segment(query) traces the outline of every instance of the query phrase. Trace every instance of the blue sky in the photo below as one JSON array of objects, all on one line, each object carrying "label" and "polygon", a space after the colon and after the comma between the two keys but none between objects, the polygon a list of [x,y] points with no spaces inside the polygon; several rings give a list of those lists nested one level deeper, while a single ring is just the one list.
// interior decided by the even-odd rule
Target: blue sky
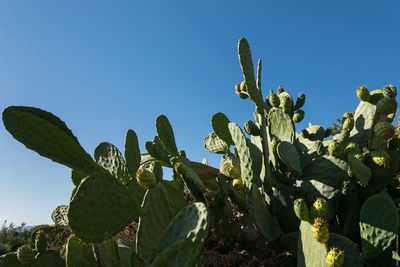
[{"label": "blue sky", "polygon": [[[12,105],[33,106],[48,110],[65,121],[85,149],[92,154],[98,143],[108,141],[123,149],[125,133],[130,128],[137,132],[143,153],[145,141],[151,140],[155,134],[155,118],[161,114],[166,114],[174,128],[178,149],[184,149],[191,160],[201,161],[203,157],[208,158],[210,165],[219,166],[219,158],[204,150],[203,141],[211,130],[210,120],[213,113],[222,112],[240,125],[252,118],[253,104],[238,98],[234,92],[234,85],[243,79],[237,57],[237,40],[245,36],[251,44],[254,59],[263,58],[263,91],[266,96],[268,89],[276,89],[280,84],[295,97],[300,92],[306,93],[305,120],[296,126],[299,132],[310,122],[327,127],[346,111],[354,111],[358,102],[355,91],[358,86],[363,85],[375,90],[391,83],[400,87],[400,26],[399,22],[400,2],[396,0],[366,1],[140,1],[17,1],[7,0],[0,3],[0,110]],[[68,168],[41,157],[12,138],[1,123],[0,130],[0,220],[31,225],[51,222],[50,214],[57,205],[68,203],[73,186]]]}]

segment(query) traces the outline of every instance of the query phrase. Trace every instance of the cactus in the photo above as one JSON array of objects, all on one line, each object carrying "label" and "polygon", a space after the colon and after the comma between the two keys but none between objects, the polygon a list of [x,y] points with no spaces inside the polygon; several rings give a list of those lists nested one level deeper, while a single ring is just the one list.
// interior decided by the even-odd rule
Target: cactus
[{"label": "cactus", "polygon": [[305,221],[310,221],[311,219],[310,212],[304,199],[296,199],[294,203],[294,210],[296,215],[300,220]]},{"label": "cactus", "polygon": [[371,158],[373,162],[379,166],[385,167],[389,167],[388,166],[390,162],[390,157],[388,153],[387,153],[383,150],[379,150],[375,151],[372,151],[371,154]]},{"label": "cactus", "polygon": [[387,140],[393,136],[395,132],[395,130],[394,126],[387,122],[380,122],[375,125],[374,130],[375,135],[385,140]]},{"label": "cactus", "polygon": [[326,257],[326,263],[327,267],[340,267],[343,265],[344,259],[344,251],[341,250],[335,247],[328,252],[328,253]]},{"label": "cactus", "polygon": [[319,243],[323,244],[327,243],[327,242],[329,238],[329,231],[327,226],[325,222],[320,218],[316,218],[314,221],[312,228],[312,232],[314,237]]},{"label": "cactus", "polygon": [[376,105],[377,112],[384,115],[388,115],[392,113],[396,112],[397,108],[397,103],[395,99],[393,98],[382,98]]},{"label": "cactus", "polygon": [[360,100],[365,102],[369,102],[370,98],[370,93],[368,89],[365,86],[361,86],[357,88],[357,96]]},{"label": "cactus", "polygon": [[91,247],[83,242],[78,238],[75,236],[71,236],[68,240],[66,246],[66,266],[76,267],[83,266],[93,267],[97,266],[96,260],[95,258]]},{"label": "cactus", "polygon": [[54,223],[57,225],[67,226],[68,224],[68,217],[67,217],[69,206],[67,205],[59,205],[61,206],[57,206],[55,210],[53,212],[51,216]]},{"label": "cactus", "polygon": [[331,141],[328,147],[329,154],[335,157],[340,158],[342,155],[344,149],[343,147],[343,143],[339,141]]},{"label": "cactus", "polygon": [[[246,121],[243,129],[251,136],[247,139],[241,128],[222,113],[216,113],[211,120],[212,132],[205,138],[204,146],[210,153],[223,154],[219,169],[190,160],[185,150],[178,151],[172,127],[167,117],[163,115],[156,118],[157,137],[145,143],[146,153],[141,154],[136,134],[132,129],[126,132],[124,155],[114,145],[104,142],[96,148],[93,159],[81,146],[66,124],[51,113],[32,107],[7,107],[3,113],[4,126],[14,138],[41,155],[71,168],[71,179],[76,187],[72,192],[69,205],[58,206],[51,216],[56,226],[43,226],[33,229],[31,238],[38,252],[34,266],[65,266],[64,257],[68,266],[195,266],[196,260],[207,239],[206,251],[215,241],[226,246],[239,242],[246,247],[246,233],[236,234],[239,225],[246,231],[251,228],[269,241],[279,240],[287,245],[289,240],[298,239],[297,247],[292,241],[289,248],[297,252],[297,266],[361,266],[361,262],[390,265],[390,260],[385,262],[399,228],[399,217],[394,203],[399,197],[396,176],[400,163],[398,152],[400,141],[392,124],[397,106],[397,89],[392,85],[371,92],[365,87],[358,87],[357,94],[361,101],[354,113],[347,112],[343,115],[342,126],[332,140],[326,140],[337,127],[325,129],[318,125],[309,124],[307,128],[296,134],[295,123],[304,120],[305,95],[300,92],[294,105],[292,95],[280,86],[275,95],[272,90],[264,102],[261,85],[261,59],[258,63],[256,79],[248,41],[244,38],[239,41],[238,50],[244,81],[234,87],[240,98],[249,98],[255,103],[256,113],[253,120]],[[135,244],[121,240],[116,236],[134,221],[139,223]],[[57,244],[57,248],[65,245],[62,253],[45,249],[54,247],[52,242],[61,231],[68,233],[69,238],[66,244]],[[0,265],[21,266],[16,253],[0,256]],[[172,181],[163,181],[163,168],[170,168],[173,174]],[[357,248],[361,245],[362,259]],[[243,219],[235,215],[244,214]]]},{"label": "cactus", "polygon": [[256,124],[251,120],[248,120],[244,125],[244,130],[250,135],[256,136],[260,136],[260,130]]},{"label": "cactus", "polygon": [[397,91],[396,87],[395,87],[391,85],[385,87],[381,90],[384,97],[385,98],[395,98],[397,95]]},{"label": "cactus", "polygon": [[36,252],[26,246],[21,246],[23,247],[18,248],[17,253],[18,260],[23,264],[30,265],[35,261]]},{"label": "cactus", "polygon": [[299,109],[300,110],[297,110],[293,116],[293,122],[297,123],[301,122],[304,118],[304,114],[305,114],[303,110]]},{"label": "cactus", "polygon": [[35,244],[35,248],[38,253],[43,253],[47,248],[47,239],[43,231],[39,231],[36,233]]},{"label": "cactus", "polygon": [[271,89],[270,91],[270,95],[268,96],[268,100],[272,107],[279,107],[280,105],[280,99],[276,94],[275,95]]},{"label": "cactus", "polygon": [[399,227],[399,217],[396,206],[391,199],[381,195],[374,195],[367,199],[367,200],[362,207],[360,214],[360,232],[362,240],[362,249],[363,257],[367,259],[377,256],[390,246],[394,240]]},{"label": "cactus", "polygon": [[327,203],[325,199],[323,198],[317,198],[312,207],[311,208],[311,217],[313,220],[317,218],[323,218],[327,210]]}]

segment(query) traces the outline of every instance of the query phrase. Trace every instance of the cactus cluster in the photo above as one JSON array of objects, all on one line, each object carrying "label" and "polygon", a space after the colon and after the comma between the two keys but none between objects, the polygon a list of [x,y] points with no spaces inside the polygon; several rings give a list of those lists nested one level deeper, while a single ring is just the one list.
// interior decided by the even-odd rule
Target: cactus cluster
[{"label": "cactus cluster", "polygon": [[[239,59],[243,74],[243,81],[235,85],[235,92],[242,99],[249,99],[255,103],[255,113],[244,125],[244,131],[223,113],[216,113],[211,120],[212,132],[204,139],[206,151],[222,155],[220,168],[209,167],[206,160],[202,163],[191,161],[184,150],[178,150],[172,126],[166,116],[162,115],[156,119],[156,137],[145,143],[146,153],[140,151],[136,133],[132,130],[127,131],[123,153],[111,143],[103,142],[94,150],[94,158],[82,148],[78,140],[64,122],[49,112],[33,107],[12,106],[3,110],[3,120],[5,127],[13,137],[41,155],[71,168],[71,179],[75,186],[69,204],[57,207],[52,216],[57,227],[68,227],[72,230],[60,253],[48,247],[49,225],[34,232],[35,249],[24,246],[15,254],[0,256],[0,266],[12,266],[6,262],[39,265],[44,262],[51,262],[53,266],[156,266],[193,266],[211,234],[223,240],[238,240],[242,242],[246,235],[237,234],[238,230],[234,210],[243,214],[242,229],[254,229],[267,240],[279,242],[297,255],[297,266],[360,266],[377,262],[392,262],[392,246],[399,229],[399,217],[395,204],[400,199],[395,177],[399,167],[399,152],[400,140],[392,123],[397,107],[395,87],[391,85],[371,92],[363,85],[355,93],[361,101],[354,113],[345,112],[341,131],[330,139],[331,131],[318,125],[312,125],[297,132],[294,124],[304,120],[305,94],[299,93],[296,100],[281,86],[263,99],[261,84],[262,63],[259,59],[255,75],[249,42],[243,38],[238,43]],[[121,239],[117,235],[133,222],[139,224],[134,243]],[[173,169],[173,179],[163,179],[163,167]]]}]

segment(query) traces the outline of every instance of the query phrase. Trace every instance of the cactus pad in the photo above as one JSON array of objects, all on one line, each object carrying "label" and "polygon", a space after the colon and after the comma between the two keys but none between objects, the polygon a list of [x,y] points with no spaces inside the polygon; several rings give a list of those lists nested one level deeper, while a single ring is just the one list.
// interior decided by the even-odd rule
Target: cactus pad
[{"label": "cactus pad", "polygon": [[242,131],[238,125],[234,123],[229,123],[229,129],[239,155],[240,161],[241,173],[241,177],[243,181],[244,186],[250,191],[252,185],[254,174],[254,168],[252,159],[249,146],[247,144],[246,139]]},{"label": "cactus pad", "polygon": [[389,248],[396,237],[399,227],[399,217],[396,206],[391,199],[381,195],[373,195],[372,197],[368,198],[362,207],[360,214],[360,232],[362,240],[362,249],[363,257],[367,259],[372,258],[382,253],[385,249]]},{"label": "cactus pad", "polygon": [[179,155],[175,141],[175,139],[172,127],[167,117],[163,115],[161,115],[157,117],[156,122],[156,127],[158,136],[161,143],[164,148],[170,155],[177,156]]},{"label": "cactus pad", "polygon": [[158,245],[150,259],[151,265],[149,266],[165,266],[166,263],[169,266],[190,266],[199,254],[201,249],[208,234],[209,228],[207,207],[203,203],[197,202],[187,206],[177,213],[170,223],[162,236]]},{"label": "cactus pad", "polygon": [[80,240],[80,239],[75,236],[71,236],[68,240],[66,246],[66,266],[71,267],[81,267],[79,266],[96,267],[97,263],[91,246],[86,244]]},{"label": "cactus pad", "polygon": [[138,217],[141,210],[135,202],[129,195],[125,187],[117,181],[114,177],[107,173],[103,172],[98,172],[90,175],[82,181],[77,190],[70,203],[68,215],[69,224],[74,234],[85,242],[92,243],[97,243],[105,240],[113,236],[122,230],[126,226]]},{"label": "cactus pad", "polygon": [[158,184],[152,189],[147,191],[142,206],[145,212],[145,216],[140,217],[139,225],[136,237],[136,249],[139,256],[146,259],[152,256],[153,251],[157,246],[164,231],[168,226],[172,219],[186,204],[186,203],[183,197],[183,184],[178,180],[173,181],[164,181]]},{"label": "cactus pad", "polygon": [[288,142],[284,141],[281,141],[277,146],[277,153],[279,157],[282,161],[289,169],[294,170],[300,177],[302,174],[302,170],[299,156],[295,146]]},{"label": "cactus pad", "polygon": [[41,155],[61,164],[65,165],[71,168],[80,170],[87,173],[91,172],[95,167],[95,163],[88,153],[81,147],[77,139],[67,127],[64,122],[57,117],[50,113],[37,108],[18,106],[13,106],[6,108],[3,112],[3,121],[5,127],[15,139],[22,143],[28,148],[35,151]]},{"label": "cactus pad", "polygon": [[221,113],[217,113],[212,116],[211,123],[213,129],[216,135],[222,140],[229,146],[234,144],[231,135],[229,131],[228,125],[230,121],[226,116],[225,114]]},{"label": "cactus pad", "polygon": [[205,147],[209,152],[219,154],[224,154],[228,152],[229,151],[229,147],[227,143],[220,138],[219,137],[218,135],[214,133],[211,133],[205,138],[204,143]]},{"label": "cactus pad", "polygon": [[129,182],[131,178],[128,170],[125,164],[124,158],[118,148],[111,144],[112,143],[104,142],[98,145],[95,150],[94,155],[96,162],[105,169],[120,182],[125,185]]},{"label": "cactus pad", "polygon": [[283,111],[282,109],[278,108],[272,108],[269,112],[268,117],[270,134],[277,137],[282,141],[286,141],[290,143],[294,143],[295,134],[295,130],[293,122],[291,116]]},{"label": "cactus pad", "polygon": [[126,166],[128,170],[131,177],[135,177],[137,171],[140,165],[141,160],[141,156],[139,147],[138,140],[136,133],[132,130],[128,130],[126,135],[125,142],[125,152]]},{"label": "cactus pad", "polygon": [[56,208],[53,212],[51,216],[51,217],[53,221],[56,225],[68,226],[68,217],[67,217],[69,206],[67,205],[60,205],[56,207]]}]

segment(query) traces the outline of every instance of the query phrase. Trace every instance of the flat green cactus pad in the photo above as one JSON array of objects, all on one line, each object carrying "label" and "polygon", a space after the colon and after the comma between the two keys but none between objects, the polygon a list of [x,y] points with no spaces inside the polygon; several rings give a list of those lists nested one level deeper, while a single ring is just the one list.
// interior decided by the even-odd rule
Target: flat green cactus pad
[{"label": "flat green cactus pad", "polygon": [[240,160],[241,176],[244,185],[249,192],[251,189],[254,176],[254,169],[250,149],[248,145],[245,137],[242,131],[239,126],[235,123],[229,123],[229,129],[239,155]]},{"label": "flat green cactus pad", "polygon": [[33,107],[12,106],[7,108],[3,112],[3,121],[5,127],[15,139],[22,143],[28,148],[35,151],[41,155],[61,164],[65,165],[71,168],[80,170],[84,172],[89,173],[95,169],[95,163],[88,153],[81,147],[77,139],[67,127],[64,122],[57,117],[50,113]]},{"label": "flat green cactus pad", "polygon": [[125,142],[125,152],[126,166],[128,170],[131,177],[135,177],[140,165],[141,160],[140,147],[139,149],[138,139],[136,133],[132,130],[128,130],[126,135]]},{"label": "flat green cactus pad", "polygon": [[229,152],[229,145],[216,134],[215,133],[210,133],[205,139],[204,141],[204,145],[207,150],[212,153],[220,154],[224,154],[228,152]]},{"label": "flat green cactus pad", "polygon": [[249,206],[251,215],[255,224],[262,235],[266,238],[271,241],[275,240],[280,237],[281,231],[279,225],[275,217],[272,216],[269,210],[269,207],[261,193],[257,187],[253,186],[249,195]]},{"label": "flat green cactus pad", "polygon": [[65,260],[61,257],[59,252],[54,250],[48,250],[44,252],[37,255],[33,267],[65,267],[66,265]]},{"label": "flat green cactus pad", "polygon": [[119,232],[125,227],[139,216],[141,209],[130,196],[126,188],[121,184],[112,176],[105,172],[97,172],[90,175],[82,181],[71,200],[68,214],[69,224],[74,234],[85,242],[92,243],[98,243],[110,238]]},{"label": "flat green cactus pad", "polygon": [[165,149],[170,155],[177,156],[179,155],[175,141],[175,139],[172,127],[167,117],[163,115],[160,115],[156,120],[156,127],[158,136],[162,145]]},{"label": "flat green cactus pad", "polygon": [[246,83],[249,95],[251,100],[253,100],[260,109],[264,109],[264,104],[261,92],[257,87],[255,78],[254,73],[254,69],[250,47],[248,42],[245,38],[241,38],[238,43],[238,53],[239,59],[243,74],[244,79]]},{"label": "flat green cactus pad", "polygon": [[328,210],[325,217],[329,220],[331,219],[335,212],[335,203],[339,200],[343,184],[344,179],[347,179],[347,172],[348,166],[347,162],[331,156],[323,156],[321,157],[316,157],[312,162],[307,165],[303,171],[303,175],[301,178],[301,191],[305,193],[306,200],[310,203],[314,202],[316,198],[322,197],[328,201]]},{"label": "flat green cactus pad", "polygon": [[150,259],[151,265],[149,266],[174,266],[178,267],[185,266],[190,266],[198,256],[204,243],[209,231],[208,214],[206,206],[202,202],[197,202],[187,206],[177,213],[162,236],[158,245]]},{"label": "flat green cactus pad", "polygon": [[121,152],[112,144],[107,142],[103,142],[98,145],[95,150],[94,155],[96,162],[105,169],[120,182],[125,185],[130,181],[131,177],[127,168],[125,164],[125,161],[123,157]]},{"label": "flat green cactus pad", "polygon": [[354,176],[361,185],[367,185],[369,181],[371,178],[372,173],[370,168],[365,165],[351,155],[348,156],[348,161],[350,168],[353,173]]},{"label": "flat green cactus pad", "polygon": [[98,252],[99,256],[100,266],[121,266],[120,263],[120,259],[117,240],[117,237],[113,237],[100,243],[95,245],[96,249]]},{"label": "flat green cactus pad", "polygon": [[155,159],[160,161],[164,165],[168,166],[169,164],[169,158],[168,154],[160,144],[154,141],[149,141],[145,143],[145,147],[148,152],[149,155]]},{"label": "flat green cactus pad", "polygon": [[290,143],[293,143],[295,138],[295,129],[294,124],[290,115],[286,113],[280,108],[272,108],[269,112],[268,116],[269,124],[268,122],[270,133],[270,134],[277,137],[282,141],[286,141]]},{"label": "flat green cactus pad", "polygon": [[68,217],[67,217],[69,206],[67,205],[60,205],[56,207],[56,208],[53,212],[51,216],[51,217],[53,221],[56,225],[68,226]]},{"label": "flat green cactus pad", "polygon": [[371,133],[373,129],[371,128],[374,126],[374,122],[376,115],[376,104],[383,96],[380,92],[371,96],[370,102],[361,101],[356,110],[354,115],[355,125],[350,134],[350,141],[358,144],[360,147],[368,144]]},{"label": "flat green cactus pad", "polygon": [[87,177],[87,174],[78,170],[76,170],[72,169],[71,174],[71,178],[75,186],[78,186],[83,178]]},{"label": "flat green cactus pad", "polygon": [[27,265],[23,265],[18,259],[17,254],[16,252],[12,252],[10,253],[4,254],[0,256],[0,267],[23,267]]},{"label": "flat green cactus pad", "polygon": [[152,256],[154,250],[157,246],[164,231],[168,226],[172,219],[187,203],[183,197],[183,183],[178,180],[172,181],[163,181],[162,183],[158,183],[154,188],[147,190],[142,206],[146,216],[140,217],[138,230],[136,236],[136,247],[137,253],[141,258],[146,259]]},{"label": "flat green cactus pad", "polygon": [[360,217],[360,232],[362,240],[362,251],[363,257],[367,259],[375,257],[382,253],[385,249],[389,248],[395,238],[399,228],[399,217],[396,206],[390,198],[382,195],[374,195],[368,199],[361,208]]},{"label": "flat green cactus pad", "polygon": [[279,157],[285,165],[289,167],[289,169],[294,170],[300,177],[302,174],[302,169],[300,159],[296,149],[294,145],[288,142],[284,141],[283,141],[278,144],[277,149],[277,153]]},{"label": "flat green cactus pad", "polygon": [[228,128],[228,123],[229,125],[230,121],[226,116],[225,114],[221,113],[217,113],[212,116],[211,123],[213,129],[216,135],[227,144],[228,148],[228,150],[230,145],[234,145],[231,135]]},{"label": "flat green cactus pad", "polygon": [[298,241],[297,260],[297,267],[326,267],[325,259],[327,254],[327,246],[318,242],[313,236],[312,231],[312,226],[309,222],[301,221],[299,229],[300,233]]},{"label": "flat green cactus pad", "polygon": [[66,265],[69,267],[79,267],[83,266],[92,267],[96,267],[97,263],[91,246],[84,243],[78,238],[76,236],[72,236],[68,239],[66,247]]}]

